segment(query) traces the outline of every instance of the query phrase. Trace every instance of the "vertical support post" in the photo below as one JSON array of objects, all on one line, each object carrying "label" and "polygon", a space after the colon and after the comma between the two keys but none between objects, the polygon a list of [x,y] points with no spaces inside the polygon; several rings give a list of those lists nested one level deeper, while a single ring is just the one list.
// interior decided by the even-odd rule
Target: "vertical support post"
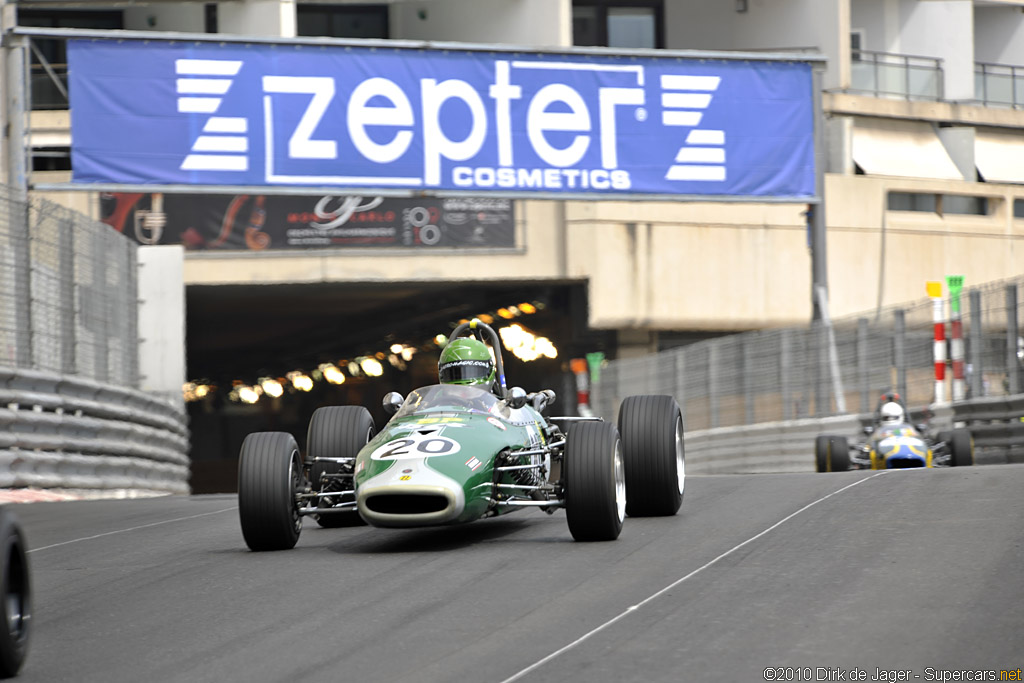
[{"label": "vertical support post", "polygon": [[983,380],[982,349],[984,337],[981,303],[981,292],[973,288],[969,293],[970,319],[969,340],[971,373],[970,374],[970,395],[974,398],[979,398],[983,396]]},{"label": "vertical support post", "polygon": [[818,321],[813,325],[814,351],[814,373],[816,390],[815,409],[815,417],[823,417],[829,415],[831,411],[831,406],[829,382],[828,349],[827,329],[823,321]]},{"label": "vertical support post", "polygon": [[814,144],[815,150],[815,185],[816,203],[807,205],[812,269],[811,293],[812,303],[812,321],[823,319],[822,301],[819,297],[819,288],[823,291],[827,302],[828,289],[825,191],[824,187],[826,138],[822,99],[822,79],[823,69],[816,65],[813,69]]},{"label": "vertical support post", "polygon": [[101,240],[94,239],[91,248],[91,276],[92,286],[87,294],[95,299],[90,307],[93,311],[94,373],[93,379],[99,382],[109,382],[109,353],[108,348],[110,337],[110,316],[107,307],[111,305],[106,285],[106,254]]},{"label": "vertical support post", "polygon": [[906,330],[905,311],[897,308],[894,312],[893,353],[893,359],[896,372],[896,390],[905,401],[907,395],[906,376],[906,369],[905,344]]},{"label": "vertical support post", "polygon": [[866,413],[871,410],[869,395],[870,388],[868,358],[869,321],[865,318],[858,318],[856,338],[857,370],[857,382],[859,397],[859,413]]},{"label": "vertical support post", "polygon": [[933,307],[933,350],[934,372],[934,389],[933,404],[946,404],[946,384],[945,380],[946,358],[946,350],[945,321],[941,282],[927,282],[927,292],[932,301]]},{"label": "vertical support post", "polygon": [[1007,392],[1012,395],[1020,393],[1019,360],[1017,356],[1018,322],[1018,295],[1016,283],[1006,286],[1006,317],[1007,321],[1006,338],[1006,358]]},{"label": "vertical support post", "polygon": [[[27,114],[26,61],[27,43],[25,38],[6,34],[2,48],[6,64],[3,80],[6,85],[5,101],[6,137],[5,143],[6,181],[10,188],[9,217],[11,246],[13,254],[14,282],[13,292],[15,324],[15,339],[14,362],[16,367],[31,367],[34,353],[31,296],[31,230],[29,222],[28,181],[26,168]],[[0,8],[0,23],[4,31],[15,24],[15,4],[5,1]]]},{"label": "vertical support post", "polygon": [[780,335],[779,381],[781,395],[783,420],[789,420],[794,419],[792,401],[792,390],[791,381],[792,369],[791,346],[791,334],[789,330],[781,330]]},{"label": "vertical support post", "polygon": [[124,360],[128,366],[128,371],[125,378],[129,386],[138,389],[140,385],[140,369],[139,352],[140,340],[138,315],[140,306],[137,246],[133,243],[124,241],[127,274],[126,278],[128,286],[127,290],[130,294],[126,325],[126,338],[130,340],[125,351],[127,356]]},{"label": "vertical support post", "polygon": [[61,372],[68,375],[77,373],[77,316],[75,308],[75,298],[76,283],[74,257],[74,223],[70,219],[62,222],[59,228],[58,242],[60,277],[59,284],[62,307],[60,340],[61,344]]},{"label": "vertical support post", "polygon": [[709,346],[708,379],[708,392],[710,423],[710,428],[717,428],[719,424],[718,383],[718,344],[714,343]]},{"label": "vertical support post", "polygon": [[742,367],[742,372],[741,379],[743,386],[745,413],[745,424],[750,425],[755,423],[755,410],[753,388],[753,380],[752,343],[745,334],[741,339]]}]

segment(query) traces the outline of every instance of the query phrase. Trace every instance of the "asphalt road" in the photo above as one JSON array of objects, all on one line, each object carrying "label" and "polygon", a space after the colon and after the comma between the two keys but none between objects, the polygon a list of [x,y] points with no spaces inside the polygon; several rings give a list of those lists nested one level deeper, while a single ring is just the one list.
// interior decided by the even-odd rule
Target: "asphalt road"
[{"label": "asphalt road", "polygon": [[1024,465],[906,472],[689,477],[682,511],[674,518],[628,519],[618,542],[586,544],[572,542],[562,511],[550,516],[534,509],[457,528],[413,530],[321,529],[309,519],[295,550],[260,554],[247,551],[240,533],[234,495],[25,504],[15,507],[28,536],[35,597],[34,635],[21,681],[386,681],[390,683],[444,681],[763,681],[768,667],[790,667],[770,672],[775,680],[850,680],[861,669],[866,680],[896,680],[894,671],[911,671],[904,680],[955,680],[943,672],[1024,669]]}]

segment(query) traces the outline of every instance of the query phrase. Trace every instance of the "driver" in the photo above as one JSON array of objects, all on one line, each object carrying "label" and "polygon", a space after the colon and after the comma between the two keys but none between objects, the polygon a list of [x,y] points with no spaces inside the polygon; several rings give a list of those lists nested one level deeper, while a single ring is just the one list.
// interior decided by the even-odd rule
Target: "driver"
[{"label": "driver", "polygon": [[902,406],[898,403],[890,401],[882,405],[880,409],[880,424],[883,426],[891,426],[901,424],[905,421],[905,415]]},{"label": "driver", "polygon": [[438,363],[439,382],[443,384],[474,385],[496,393],[496,370],[494,361],[486,345],[474,338],[460,338],[452,341],[443,348]]}]

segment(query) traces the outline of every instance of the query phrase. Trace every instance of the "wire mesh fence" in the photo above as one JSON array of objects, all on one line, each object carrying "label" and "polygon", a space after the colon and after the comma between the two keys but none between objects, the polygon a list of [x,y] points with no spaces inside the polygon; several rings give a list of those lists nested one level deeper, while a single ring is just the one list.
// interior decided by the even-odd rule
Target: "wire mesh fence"
[{"label": "wire mesh fence", "polygon": [[108,226],[42,198],[28,202],[18,199],[10,188],[0,187],[0,365],[79,376],[123,387],[138,388],[137,268],[137,245]]},{"label": "wire mesh fence", "polygon": [[[941,401],[936,401],[935,317],[931,298],[867,314],[836,319],[829,327],[818,323],[807,327],[758,331],[707,340],[644,357],[610,361],[602,367],[592,389],[592,406],[599,415],[612,418],[622,397],[637,394],[671,394],[679,400],[688,428],[698,430],[840,414],[871,412],[879,395],[888,390],[898,391],[912,408],[953,400],[952,367],[946,369]],[[1024,278],[992,282],[964,290],[960,298],[963,335],[963,398],[1010,395],[1024,391],[1024,341],[1018,328],[1024,304],[1017,295]],[[947,324],[945,358],[952,357],[951,325]],[[950,319],[950,301],[943,302],[943,320]]]}]

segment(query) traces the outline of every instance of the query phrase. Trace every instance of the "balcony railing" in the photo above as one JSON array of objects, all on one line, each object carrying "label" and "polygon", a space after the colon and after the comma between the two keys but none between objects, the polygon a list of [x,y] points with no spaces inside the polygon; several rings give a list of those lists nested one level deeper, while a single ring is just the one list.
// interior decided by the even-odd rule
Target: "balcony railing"
[{"label": "balcony railing", "polygon": [[999,106],[1016,108],[1024,108],[1024,67],[987,63],[975,63],[975,95],[979,102],[987,106]]},{"label": "balcony railing", "polygon": [[942,59],[863,50],[854,50],[852,54],[850,91],[866,93],[879,97],[892,97],[911,100],[931,100],[935,101],[943,99],[943,72]]}]

